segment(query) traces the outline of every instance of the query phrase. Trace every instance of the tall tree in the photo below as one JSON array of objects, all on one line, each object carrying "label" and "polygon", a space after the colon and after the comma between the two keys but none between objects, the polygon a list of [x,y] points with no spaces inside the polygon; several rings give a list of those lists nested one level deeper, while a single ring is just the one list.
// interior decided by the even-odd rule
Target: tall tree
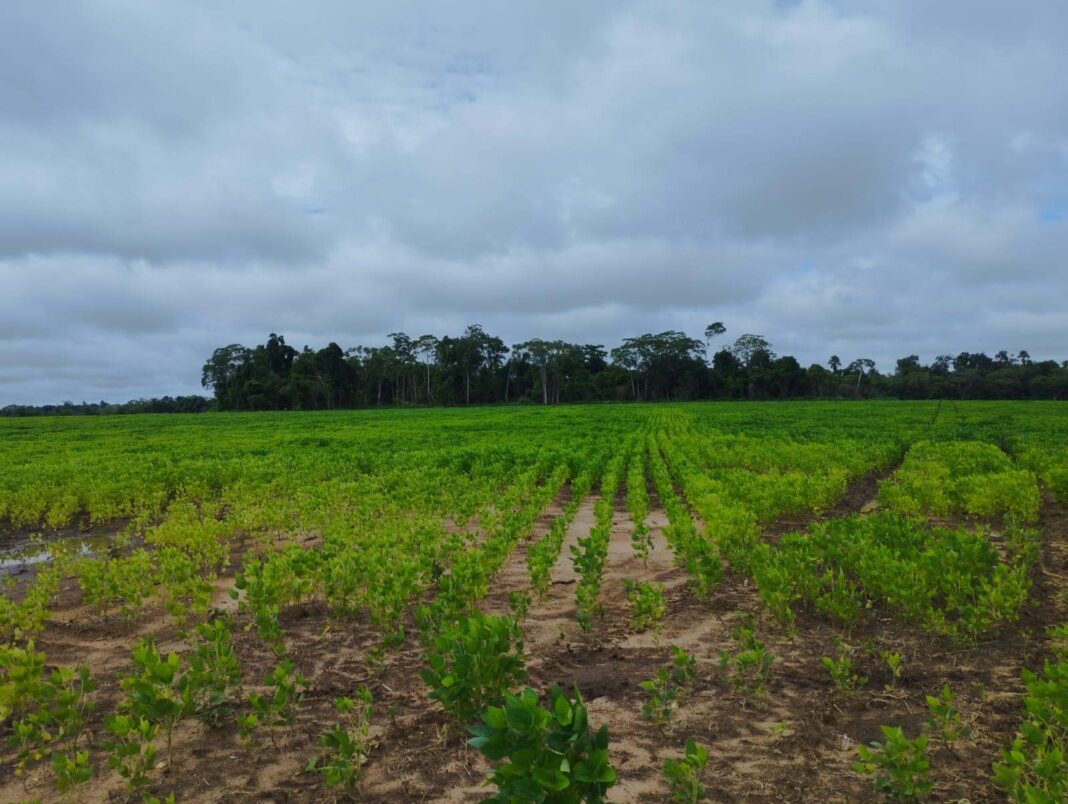
[{"label": "tall tree", "polygon": [[710,347],[711,340],[726,333],[726,329],[723,323],[717,321],[707,325],[704,331],[704,335],[706,347],[706,360],[708,356],[707,352]]},{"label": "tall tree", "polygon": [[407,384],[412,368],[416,365],[414,341],[403,332],[395,332],[388,335],[393,341],[392,347],[394,362],[394,399],[398,404],[404,402]]},{"label": "tall tree", "polygon": [[203,367],[201,381],[202,387],[213,390],[221,408],[233,410],[240,409],[242,405],[241,389],[250,363],[251,351],[238,343],[215,349]]},{"label": "tall tree", "polygon": [[432,402],[431,381],[431,370],[432,360],[435,359],[438,351],[439,343],[438,338],[429,334],[420,336],[414,341],[413,345],[414,351],[422,357],[426,371],[426,396],[428,405]]},{"label": "tall tree", "polygon": [[513,356],[529,361],[538,371],[542,393],[543,405],[549,405],[549,369],[559,358],[565,344],[561,341],[547,341],[535,338],[513,346]]},{"label": "tall tree", "polygon": [[846,370],[846,374],[857,373],[857,382],[855,390],[855,397],[859,399],[859,394],[861,381],[864,376],[874,370],[876,364],[873,360],[866,358],[858,358],[850,363]]},{"label": "tall tree", "polygon": [[769,359],[774,359],[775,355],[771,350],[771,345],[762,335],[748,334],[743,334],[735,341],[730,350],[743,365],[748,367],[756,356],[761,353],[765,353]]}]

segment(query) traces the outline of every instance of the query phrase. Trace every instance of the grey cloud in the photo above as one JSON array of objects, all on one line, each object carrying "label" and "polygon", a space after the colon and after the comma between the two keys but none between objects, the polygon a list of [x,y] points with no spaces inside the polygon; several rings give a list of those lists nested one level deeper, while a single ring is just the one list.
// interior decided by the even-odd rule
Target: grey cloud
[{"label": "grey cloud", "polygon": [[1068,71],[1068,11],[1061,2],[874,2],[740,0],[711,4],[645,2],[404,4],[328,2],[304,9],[280,2],[51,4],[14,0],[0,12],[0,403],[190,392],[198,388],[200,364],[214,346],[284,332],[292,344],[382,342],[389,331],[456,332],[475,320],[510,341],[550,334],[612,345],[625,335],[674,327],[698,334],[709,320],[724,320],[733,335],[756,330],[805,362],[865,354],[887,368],[902,354],[1009,348],[1062,358],[1066,322],[1055,301],[1068,293],[1068,190],[1068,92],[1057,79]]}]

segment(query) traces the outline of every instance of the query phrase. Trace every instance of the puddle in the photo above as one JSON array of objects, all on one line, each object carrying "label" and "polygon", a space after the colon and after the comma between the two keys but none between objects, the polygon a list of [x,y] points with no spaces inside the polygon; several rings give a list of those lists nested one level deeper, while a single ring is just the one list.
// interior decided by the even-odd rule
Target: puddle
[{"label": "puddle", "polygon": [[89,557],[105,553],[114,539],[114,534],[108,535],[76,536],[62,536],[50,539],[38,537],[0,548],[0,577],[5,577],[23,574],[36,565],[51,561],[58,556],[72,557],[77,556]]}]

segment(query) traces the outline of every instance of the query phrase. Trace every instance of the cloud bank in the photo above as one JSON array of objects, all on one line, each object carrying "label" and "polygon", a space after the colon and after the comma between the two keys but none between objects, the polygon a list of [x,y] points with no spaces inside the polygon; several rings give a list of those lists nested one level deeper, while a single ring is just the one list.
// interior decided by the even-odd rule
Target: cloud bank
[{"label": "cloud bank", "polygon": [[538,335],[615,345],[625,335],[677,327],[698,336],[711,319],[727,322],[728,336],[757,331],[804,363],[867,356],[889,371],[896,356],[969,350],[1028,349],[1034,358],[1068,358],[1068,69],[1068,8],[1062,3],[781,1],[397,4],[393,3],[133,2],[53,4],[10,0],[0,13],[0,405],[197,392],[200,366],[216,345],[260,342],[273,330],[295,345],[382,343],[390,331],[456,333],[475,321],[511,343]]}]

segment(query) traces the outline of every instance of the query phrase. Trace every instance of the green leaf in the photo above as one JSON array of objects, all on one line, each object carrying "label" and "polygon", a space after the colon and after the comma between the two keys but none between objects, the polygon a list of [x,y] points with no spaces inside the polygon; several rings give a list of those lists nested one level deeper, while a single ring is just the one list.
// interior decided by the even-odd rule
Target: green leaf
[{"label": "green leaf", "polygon": [[567,726],[571,724],[572,720],[572,706],[565,696],[559,695],[554,698],[554,709],[557,721],[562,725]]},{"label": "green leaf", "polygon": [[544,788],[553,791],[558,791],[566,789],[570,783],[566,775],[558,770],[547,768],[541,768],[533,770],[533,778]]}]

